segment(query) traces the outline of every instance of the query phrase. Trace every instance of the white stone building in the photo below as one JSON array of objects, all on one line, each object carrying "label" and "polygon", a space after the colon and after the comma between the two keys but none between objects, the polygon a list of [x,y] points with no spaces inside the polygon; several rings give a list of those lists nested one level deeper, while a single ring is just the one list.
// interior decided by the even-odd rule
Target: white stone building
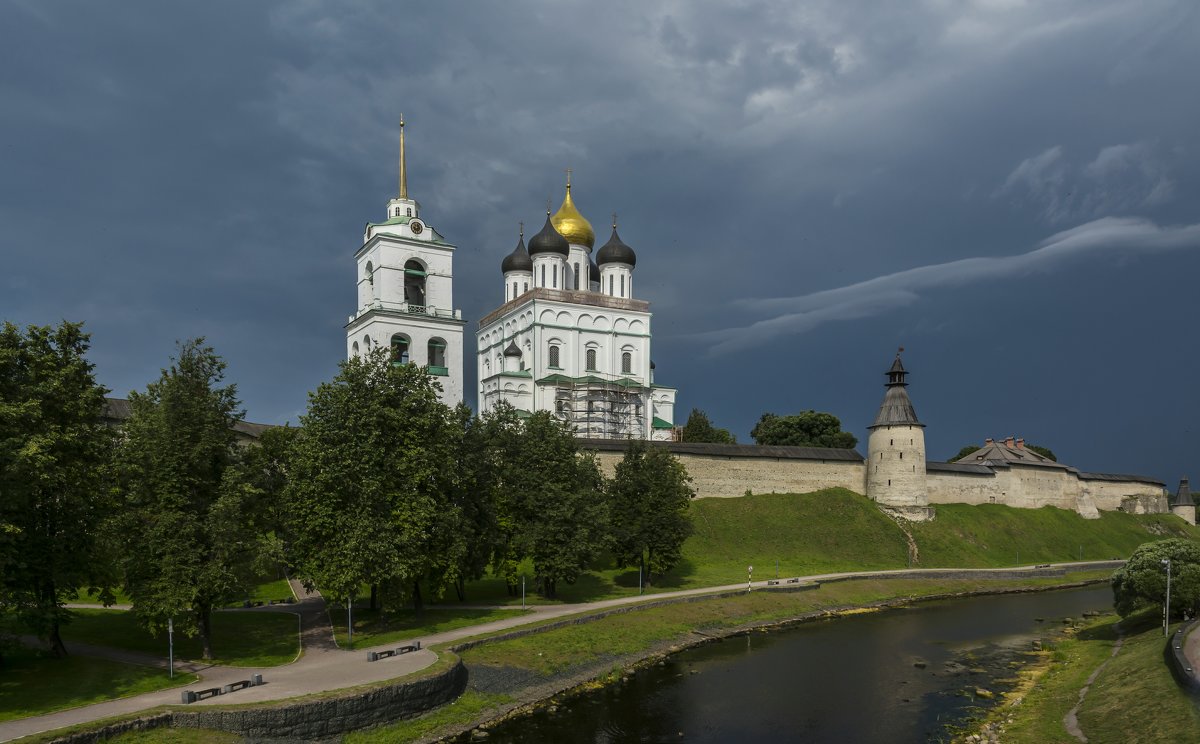
[{"label": "white stone building", "polygon": [[633,283],[636,255],[618,236],[614,219],[611,239],[592,256],[595,237],[591,225],[574,206],[569,179],[564,202],[526,247],[523,232],[515,249],[502,262],[504,304],[481,320],[477,333],[478,409],[482,414],[504,400],[523,414],[546,410],[573,424],[579,437],[607,439],[636,438],[670,440],[673,434],[676,389],[655,383],[651,352],[651,314],[648,301],[634,298]]},{"label": "white stone building", "polygon": [[398,197],[389,200],[384,221],[365,225],[362,246],[356,252],[357,309],[345,326],[348,357],[362,354],[379,346],[388,348],[395,363],[414,363],[424,367],[442,383],[441,399],[452,407],[463,400],[463,319],[453,303],[453,260],[455,247],[421,219],[419,203],[408,197],[403,126],[401,121]]}]

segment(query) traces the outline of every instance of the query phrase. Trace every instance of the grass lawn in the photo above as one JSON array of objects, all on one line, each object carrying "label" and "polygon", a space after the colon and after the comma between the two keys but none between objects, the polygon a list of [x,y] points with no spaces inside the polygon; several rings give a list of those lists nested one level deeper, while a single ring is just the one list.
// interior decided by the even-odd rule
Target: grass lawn
[{"label": "grass lawn", "polygon": [[[754,579],[775,578],[776,572],[783,577],[842,571],[907,568],[908,564],[907,540],[901,528],[865,497],[843,489],[830,489],[808,494],[757,494],[742,498],[694,500],[689,511],[696,532],[684,543],[682,563],[664,576],[656,576],[646,593],[745,582],[747,565],[754,565]],[[1028,564],[1077,560],[1099,560],[1128,556],[1138,545],[1153,540],[1179,536],[1200,540],[1200,530],[1171,515],[1136,515],[1103,511],[1099,520],[1086,520],[1074,512],[1054,508],[1022,509],[998,505],[936,505],[937,518],[931,522],[909,525],[920,552],[916,567],[1004,567]],[[603,557],[573,585],[561,584],[556,602],[591,601],[638,594],[638,570],[613,568],[609,558]],[[490,577],[467,585],[467,602],[519,605],[521,596],[509,596],[502,579]],[[550,602],[533,593],[533,568],[528,562],[521,569],[529,579],[526,602],[533,604]]]},{"label": "grass lawn", "polygon": [[487,709],[498,707],[511,701],[510,696],[480,693],[468,691],[451,703],[436,709],[422,716],[395,724],[366,731],[349,733],[343,740],[346,744],[381,744],[409,742],[423,738],[442,727],[470,722]]},{"label": "grass lawn", "polygon": [[1121,650],[1105,668],[1091,688],[1078,714],[1080,727],[1090,741],[1135,744],[1145,742],[1182,742],[1200,740],[1200,714],[1195,703],[1176,684],[1163,657],[1164,643],[1158,610],[1152,609],[1124,621],[1126,637]]},{"label": "grass lawn", "polygon": [[[218,657],[215,663],[237,666],[269,666],[291,663],[299,652],[298,619],[291,613],[257,611],[253,612],[214,612],[212,617],[214,650]],[[64,640],[118,648],[166,657],[167,653],[167,639],[165,633],[156,638],[138,625],[132,613],[125,611],[81,609],[76,611],[75,619],[61,630]],[[199,639],[187,637],[178,632],[174,635],[176,659],[199,660],[201,655]]]},{"label": "grass lawn", "polygon": [[[410,609],[387,613],[382,618],[379,612],[356,608],[354,615],[354,646],[360,648],[398,641],[527,614],[519,609],[472,609],[444,608],[426,609],[419,617]],[[346,642],[346,615],[344,611],[331,610],[336,641],[345,648]]]},{"label": "grass lawn", "polygon": [[196,681],[196,675],[178,674],[172,679],[162,670],[79,656],[57,659],[39,651],[22,649],[5,656],[5,667],[0,676],[0,721],[15,719],[166,688],[187,685]]},{"label": "grass lawn", "polygon": [[[97,604],[101,603],[98,595],[89,593],[86,589],[78,591],[75,596],[67,600],[68,603]],[[119,588],[113,590],[115,600],[115,604],[129,604],[131,599]]]}]

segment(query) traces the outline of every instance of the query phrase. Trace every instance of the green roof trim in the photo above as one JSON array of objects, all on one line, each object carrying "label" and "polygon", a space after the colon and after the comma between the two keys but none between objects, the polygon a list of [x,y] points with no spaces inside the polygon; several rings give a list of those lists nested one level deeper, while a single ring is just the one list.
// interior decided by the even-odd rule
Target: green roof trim
[{"label": "green roof trim", "polygon": [[655,383],[649,386],[653,389],[678,390],[672,386],[669,386]]},{"label": "green roof trim", "polygon": [[659,430],[664,429],[673,429],[674,427],[673,423],[664,420],[656,416],[652,420],[652,428]]},{"label": "green roof trim", "polygon": [[366,223],[369,227],[373,227],[408,224],[411,220],[411,217],[404,216],[402,217],[395,217],[382,222],[375,223],[371,222]]},{"label": "green roof trim", "polygon": [[571,377],[566,375],[555,373],[536,380],[538,384],[572,383],[577,384],[606,384],[633,389],[643,389],[647,386],[635,380],[628,378],[609,380],[598,376],[590,375],[579,377]]}]

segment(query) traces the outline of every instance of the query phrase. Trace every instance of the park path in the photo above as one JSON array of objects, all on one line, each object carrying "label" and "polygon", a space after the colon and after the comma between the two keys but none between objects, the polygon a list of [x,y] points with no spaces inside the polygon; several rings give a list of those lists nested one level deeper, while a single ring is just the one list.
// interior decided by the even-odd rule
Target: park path
[{"label": "park path", "polygon": [[1184,641],[1183,652],[1192,670],[1200,670],[1200,623],[1196,623],[1188,633]]},{"label": "park path", "polygon": [[[173,688],[0,723],[0,742],[37,733],[181,702],[181,691],[216,687],[262,674],[265,684],[196,702],[192,706],[267,702],[403,677],[432,665],[438,658],[427,647],[568,615],[666,599],[747,590],[747,583],[630,596],[585,603],[528,606],[530,613],[424,636],[412,636],[412,641],[421,640],[423,650],[371,663],[366,661],[367,651],[393,648],[411,641],[404,640],[347,651],[336,647],[325,602],[319,593],[307,593],[298,582],[292,582],[298,603],[242,610],[246,612],[288,612],[298,617],[302,653],[295,662],[281,666],[257,667],[210,666],[200,670],[201,681],[183,688]],[[932,577],[949,573],[986,575],[1035,568],[1031,566],[1018,568],[978,569],[906,569],[829,573],[798,577],[804,581],[822,581],[915,573]],[[1053,564],[1067,570],[1113,564],[1108,561]],[[87,654],[83,644],[67,643],[69,652]],[[754,588],[767,588],[766,579],[751,583]],[[518,609],[507,604],[496,609]]]}]

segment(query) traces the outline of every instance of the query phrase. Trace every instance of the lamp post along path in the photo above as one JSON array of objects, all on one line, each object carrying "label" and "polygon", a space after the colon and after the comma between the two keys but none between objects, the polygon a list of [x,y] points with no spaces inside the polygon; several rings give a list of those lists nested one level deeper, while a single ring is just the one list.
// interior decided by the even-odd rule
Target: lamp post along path
[{"label": "lamp post along path", "polygon": [[1166,596],[1164,606],[1164,637],[1169,636],[1169,616],[1170,600],[1171,578],[1171,560],[1167,558],[1161,561],[1166,566],[1167,577]]}]

